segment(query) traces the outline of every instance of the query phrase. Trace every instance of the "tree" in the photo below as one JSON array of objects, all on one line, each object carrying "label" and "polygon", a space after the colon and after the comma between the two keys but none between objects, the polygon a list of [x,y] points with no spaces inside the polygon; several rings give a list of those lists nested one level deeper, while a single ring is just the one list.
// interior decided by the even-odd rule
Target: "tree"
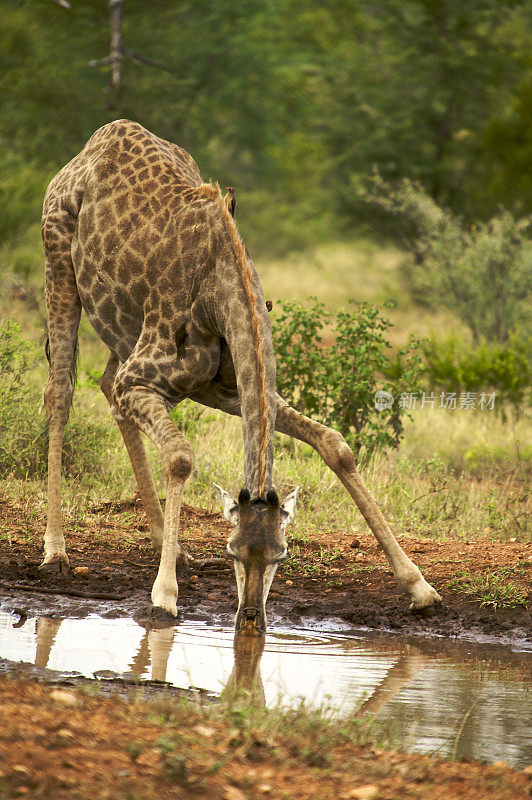
[{"label": "tree", "polygon": [[[320,94],[322,126],[332,154],[331,175],[342,210],[351,214],[361,212],[350,186],[362,180],[374,165],[386,179],[395,180],[402,177],[418,180],[436,201],[456,210],[469,208],[466,200],[484,179],[485,173],[478,147],[478,137],[491,116],[496,117],[504,107],[522,71],[527,52],[526,38],[521,36],[521,47],[516,46],[515,29],[520,22],[526,27],[526,4],[517,0],[462,0],[385,0],[373,6],[356,29],[340,19],[337,42],[321,59],[321,73],[326,90]],[[350,6],[360,12],[360,4],[352,2]],[[487,211],[495,212],[498,203],[494,203]]]},{"label": "tree", "polygon": [[512,209],[517,213],[532,213],[532,173],[530,169],[532,162],[532,72],[530,72],[518,86],[508,105],[499,116],[494,117],[488,121],[480,142],[481,152],[487,166],[487,186],[490,197]]},{"label": "tree", "polygon": [[515,218],[510,212],[503,210],[486,222],[468,224],[460,217],[441,207],[418,186],[405,179],[393,185],[376,176],[359,194],[364,200],[401,218],[404,241],[413,256],[402,268],[412,295],[418,302],[434,306],[446,306],[469,328],[476,346],[482,338],[489,342],[507,342],[517,329],[525,331],[532,329],[530,290],[532,284],[532,263],[528,230],[532,221],[531,217]]},{"label": "tree", "polygon": [[10,165],[29,163],[48,178],[80,149],[97,127],[119,116],[134,118],[162,137],[177,142],[192,153],[206,178],[237,187],[239,199],[239,224],[251,248],[289,249],[357,227],[362,213],[375,215],[375,209],[362,208],[355,191],[377,164],[383,177],[418,179],[437,202],[473,218],[494,215],[501,196],[517,195],[513,209],[525,208],[528,189],[522,166],[527,157],[527,111],[530,94],[523,82],[529,72],[530,32],[526,0],[385,0],[370,5],[362,0],[235,0],[198,0],[192,3],[163,0],[93,0],[86,2],[63,0],[4,0],[0,24],[0,147],[11,152]]}]

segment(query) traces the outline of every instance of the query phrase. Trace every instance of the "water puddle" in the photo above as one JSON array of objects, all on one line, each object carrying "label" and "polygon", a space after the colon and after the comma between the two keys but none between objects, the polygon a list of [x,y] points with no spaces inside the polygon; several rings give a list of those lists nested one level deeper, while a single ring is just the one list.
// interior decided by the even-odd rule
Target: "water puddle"
[{"label": "water puddle", "polygon": [[280,701],[286,705],[297,704],[302,697],[311,706],[331,705],[342,716],[368,712],[389,723],[407,750],[457,758],[472,757],[485,761],[503,760],[518,768],[532,763],[532,736],[531,653],[515,653],[506,648],[440,639],[425,640],[365,632],[345,633],[295,629],[270,629],[264,641],[248,638],[233,646],[234,629],[197,622],[181,623],[178,627],[148,630],[131,619],[105,619],[95,615],[80,619],[61,619],[53,617],[20,618],[15,614],[0,612],[0,657],[62,671],[77,671],[87,677],[133,676],[167,682],[182,688],[196,687],[217,694],[236,682],[253,687],[270,707]]}]

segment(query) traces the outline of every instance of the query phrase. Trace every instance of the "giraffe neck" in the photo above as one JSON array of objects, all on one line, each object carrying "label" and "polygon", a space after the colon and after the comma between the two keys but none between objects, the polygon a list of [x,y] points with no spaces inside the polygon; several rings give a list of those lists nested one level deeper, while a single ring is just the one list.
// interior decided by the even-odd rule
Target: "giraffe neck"
[{"label": "giraffe neck", "polygon": [[251,260],[247,254],[228,212],[224,208],[227,235],[221,256],[217,262],[218,284],[225,296],[225,309],[221,323],[224,336],[228,341],[235,370],[240,401],[245,451],[245,484],[252,497],[264,497],[271,487],[272,480],[273,450],[276,407],[275,376],[275,361],[273,351],[270,322],[260,282]]}]

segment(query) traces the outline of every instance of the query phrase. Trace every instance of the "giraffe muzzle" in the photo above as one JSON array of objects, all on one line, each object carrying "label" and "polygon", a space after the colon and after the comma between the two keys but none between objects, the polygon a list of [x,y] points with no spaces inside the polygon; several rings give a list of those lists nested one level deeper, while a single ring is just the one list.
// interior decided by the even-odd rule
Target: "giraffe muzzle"
[{"label": "giraffe muzzle", "polygon": [[248,606],[241,608],[237,615],[236,626],[237,633],[254,636],[258,636],[263,635],[265,628],[265,620],[263,612],[259,608],[252,606]]}]

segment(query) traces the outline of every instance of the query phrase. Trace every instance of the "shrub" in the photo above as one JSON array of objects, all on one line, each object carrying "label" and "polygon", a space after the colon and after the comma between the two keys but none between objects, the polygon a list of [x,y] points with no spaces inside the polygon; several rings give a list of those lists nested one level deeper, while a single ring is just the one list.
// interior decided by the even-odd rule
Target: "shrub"
[{"label": "shrub", "polygon": [[478,476],[482,476],[490,472],[500,472],[504,467],[509,465],[513,466],[515,459],[515,454],[510,447],[505,447],[499,444],[495,445],[482,441],[473,444],[464,454],[464,461],[467,472],[472,475]]},{"label": "shrub", "polygon": [[[48,433],[42,406],[42,388],[33,381],[35,368],[43,357],[36,345],[22,338],[19,325],[8,319],[0,328],[0,370],[2,377],[0,384],[0,476],[26,477],[46,475],[47,461]],[[114,437],[112,426],[87,420],[82,413],[74,409],[69,423],[66,428],[63,443],[63,468],[65,474],[74,477],[99,474],[108,455],[108,448]]]},{"label": "shrub", "polygon": [[487,222],[478,222],[470,226],[449,211],[441,208],[417,185],[406,179],[394,185],[385,182],[377,175],[369,186],[359,191],[362,199],[398,216],[404,221],[401,237],[415,258],[403,266],[403,272],[413,298],[420,303],[449,307],[470,330],[477,346],[483,338],[489,342],[506,342],[517,328],[529,329],[532,321],[528,289],[532,284],[532,252],[527,234],[531,217],[514,218],[510,212],[503,210]]},{"label": "shrub", "polygon": [[[293,302],[280,303],[281,309],[274,322],[273,335],[277,359],[277,389],[286,401],[302,412],[341,432],[359,458],[366,457],[377,448],[397,447],[403,431],[403,419],[406,411],[398,406],[397,398],[390,409],[378,411],[375,406],[376,390],[381,389],[398,398],[401,393],[415,391],[420,385],[423,368],[415,340],[411,340],[407,347],[394,353],[386,335],[392,324],[380,316],[378,309],[367,303],[350,302],[350,308],[338,311],[333,317],[316,298],[311,298],[311,304],[307,309]],[[331,345],[324,345],[322,333],[332,324]]]},{"label": "shrub", "polygon": [[433,338],[424,342],[423,347],[427,368],[433,382],[446,391],[496,392],[496,409],[503,413],[506,405],[511,404],[516,411],[530,396],[529,390],[531,378],[530,369],[530,341],[514,333],[505,344],[489,344],[483,340],[477,347],[468,345],[459,337],[451,336],[442,341]]}]

